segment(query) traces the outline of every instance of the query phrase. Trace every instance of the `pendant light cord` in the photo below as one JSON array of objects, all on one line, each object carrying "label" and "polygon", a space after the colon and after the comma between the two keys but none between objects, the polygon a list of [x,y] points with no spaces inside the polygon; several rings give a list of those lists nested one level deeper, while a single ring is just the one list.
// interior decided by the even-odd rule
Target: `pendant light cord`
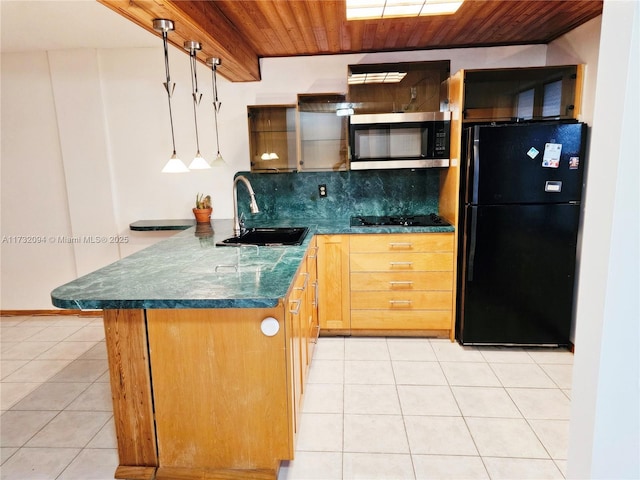
[{"label": "pendant light cord", "polygon": [[221,104],[218,99],[217,81],[216,72],[216,65],[215,60],[212,64],[212,79],[214,94],[214,100],[213,104],[214,108],[214,115],[216,130],[216,135],[217,153],[220,154],[219,144],[218,121],[218,112],[220,108]]},{"label": "pendant light cord", "polygon": [[166,77],[166,82],[165,87],[167,91],[170,121],[172,141],[173,151],[173,155],[176,155],[176,151],[174,133],[174,127],[172,113],[172,107],[171,102],[172,90],[173,90],[170,84],[170,73],[169,69],[168,48],[168,34],[166,30],[162,30],[162,34],[164,50],[165,65]]},{"label": "pendant light cord", "polygon": [[197,104],[199,103],[198,94],[197,74],[196,69],[197,64],[196,61],[196,53],[195,48],[191,47],[190,52],[191,81],[192,85],[193,107],[196,139],[197,151],[198,155],[200,153],[199,144],[199,139],[197,123]]}]

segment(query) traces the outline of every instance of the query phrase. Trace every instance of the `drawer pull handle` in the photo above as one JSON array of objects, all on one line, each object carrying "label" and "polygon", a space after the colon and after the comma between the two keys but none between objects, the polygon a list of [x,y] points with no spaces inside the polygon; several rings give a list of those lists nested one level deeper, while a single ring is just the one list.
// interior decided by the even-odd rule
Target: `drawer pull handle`
[{"label": "drawer pull handle", "polygon": [[390,262],[390,266],[393,268],[394,267],[411,267],[413,264],[413,262],[400,262],[396,261],[394,262]]},{"label": "drawer pull handle", "polygon": [[407,306],[412,304],[411,300],[389,300],[389,304],[390,302],[391,306],[401,305],[405,305]]},{"label": "drawer pull handle", "polygon": [[300,287],[294,287],[294,290],[298,290],[302,291],[306,290],[309,279],[309,274],[305,272],[304,272],[300,274],[303,276],[304,276],[304,282],[302,286]]},{"label": "drawer pull handle", "polygon": [[411,281],[390,281],[389,283],[391,287],[408,287],[413,285],[413,282]]},{"label": "drawer pull handle", "polygon": [[302,303],[301,300],[291,300],[290,303],[291,306],[292,304],[296,306],[292,308],[290,306],[289,311],[290,313],[294,314],[294,315],[299,313],[300,312],[301,304]]},{"label": "drawer pull handle", "polygon": [[389,244],[390,248],[412,248],[413,244],[410,242],[390,242]]}]

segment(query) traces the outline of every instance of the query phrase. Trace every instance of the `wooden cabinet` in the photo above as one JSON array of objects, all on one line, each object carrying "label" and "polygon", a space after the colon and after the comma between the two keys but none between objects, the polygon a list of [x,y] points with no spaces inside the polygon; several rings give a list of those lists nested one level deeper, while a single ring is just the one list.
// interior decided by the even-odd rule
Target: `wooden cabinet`
[{"label": "wooden cabinet", "polygon": [[351,329],[352,333],[371,330],[393,331],[399,334],[420,331],[448,335],[452,328],[453,282],[454,259],[453,255],[454,237],[452,233],[428,233],[424,234],[379,234],[350,236],[350,283]]},{"label": "wooden cabinet", "polygon": [[345,105],[345,94],[300,94],[298,98],[298,171],[331,171],[348,170],[348,117],[337,115],[337,110]]},{"label": "wooden cabinet", "polygon": [[350,328],[349,268],[349,235],[318,235],[317,239],[318,253],[317,263],[318,275],[318,300],[319,304],[318,313],[320,329],[325,333],[348,333]]},{"label": "wooden cabinet", "polygon": [[500,69],[464,70],[464,97],[463,118],[465,122],[509,121],[539,119],[577,119],[580,112],[583,70],[581,65],[558,66]]},{"label": "wooden cabinet", "polygon": [[296,105],[265,105],[263,106],[247,106],[249,134],[249,142],[251,171],[295,171],[297,167],[296,124]]}]

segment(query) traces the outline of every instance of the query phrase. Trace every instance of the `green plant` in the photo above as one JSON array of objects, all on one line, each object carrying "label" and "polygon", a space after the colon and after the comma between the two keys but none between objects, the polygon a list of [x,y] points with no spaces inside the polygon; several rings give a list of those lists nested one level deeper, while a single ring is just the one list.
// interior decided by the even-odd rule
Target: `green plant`
[{"label": "green plant", "polygon": [[204,209],[211,208],[211,197],[208,195],[204,196],[204,194],[197,193],[196,198],[196,208],[199,209]]}]

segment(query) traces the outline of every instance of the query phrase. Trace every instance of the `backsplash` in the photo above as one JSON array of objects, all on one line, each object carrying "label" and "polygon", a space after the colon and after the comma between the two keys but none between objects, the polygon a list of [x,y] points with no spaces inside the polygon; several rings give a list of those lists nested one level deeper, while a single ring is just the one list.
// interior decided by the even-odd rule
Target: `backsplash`
[{"label": "backsplash", "polygon": [[[438,213],[440,169],[423,169],[419,170],[399,169],[336,172],[262,173],[237,172],[249,179],[256,194],[256,199],[260,209],[261,220],[280,220],[289,218],[348,219],[354,215],[410,215]],[[238,199],[239,211],[249,218],[249,196],[245,186],[238,184]],[[327,197],[321,198],[318,191],[318,185],[326,185]]]}]

